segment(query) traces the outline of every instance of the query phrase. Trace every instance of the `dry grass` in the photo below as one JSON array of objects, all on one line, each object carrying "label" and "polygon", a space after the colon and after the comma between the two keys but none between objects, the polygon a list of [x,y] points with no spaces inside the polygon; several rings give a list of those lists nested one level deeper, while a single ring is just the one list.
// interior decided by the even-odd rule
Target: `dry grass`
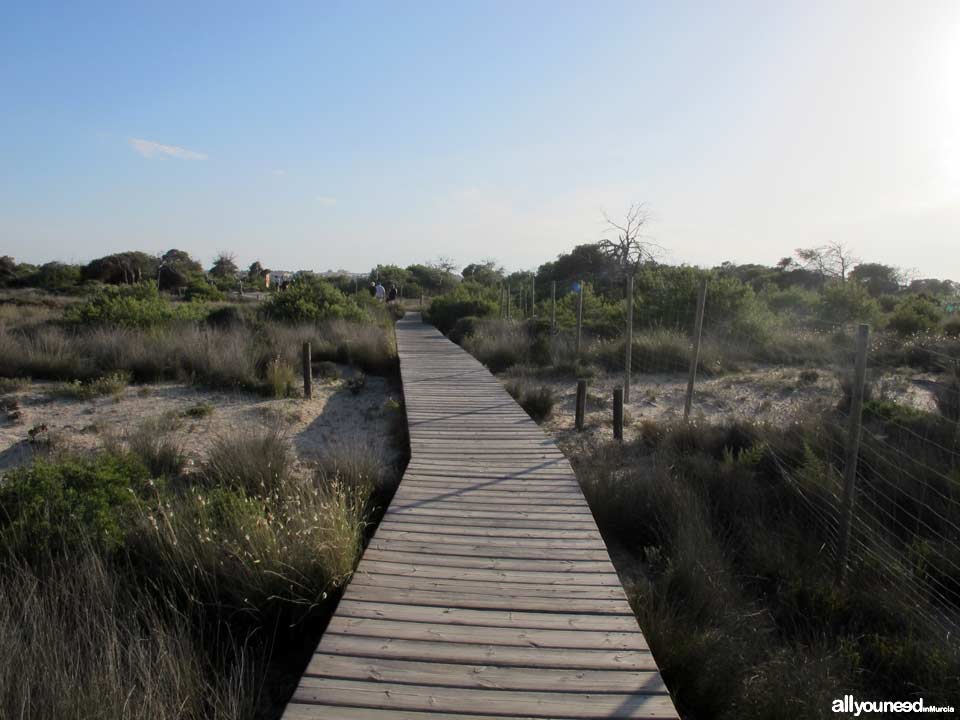
[{"label": "dry grass", "polygon": [[156,598],[121,581],[123,575],[94,553],[78,547],[76,555],[38,571],[15,561],[4,566],[0,587],[0,695],[0,717],[45,720],[222,720],[241,720],[252,717],[255,704],[241,658],[232,672],[215,680],[207,659],[190,632],[188,624]]},{"label": "dry grass", "polygon": [[277,429],[265,429],[238,433],[219,438],[212,444],[202,472],[208,485],[241,490],[249,496],[264,497],[282,490],[293,475],[293,458],[287,438]]}]

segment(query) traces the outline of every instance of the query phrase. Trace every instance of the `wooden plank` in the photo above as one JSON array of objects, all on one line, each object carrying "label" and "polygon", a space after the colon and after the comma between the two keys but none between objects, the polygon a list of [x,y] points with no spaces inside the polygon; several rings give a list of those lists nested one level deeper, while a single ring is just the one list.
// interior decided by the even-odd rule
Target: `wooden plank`
[{"label": "wooden plank", "polygon": [[542,612],[468,609],[452,607],[423,606],[407,604],[383,604],[367,600],[344,598],[337,607],[337,616],[354,618],[369,618],[412,622],[506,628],[581,630],[633,633],[640,633],[635,618],[631,615],[588,615],[565,612]]},{"label": "wooden plank", "polygon": [[623,615],[629,612],[629,608],[622,598],[615,599],[555,597],[543,597],[503,594],[494,595],[468,592],[470,588],[459,591],[448,589],[432,590],[421,588],[410,590],[358,583],[352,583],[344,598],[375,602],[383,604],[415,604],[426,607],[448,607],[513,611],[546,612],[566,611],[589,615]]},{"label": "wooden plank", "polygon": [[521,714],[544,718],[674,718],[678,717],[668,696],[642,693],[624,694],[602,693],[551,693],[403,685],[405,684],[317,678],[305,675],[294,696],[294,700],[300,702],[320,702],[333,705],[364,706],[403,711],[425,711],[456,712],[465,708],[482,708],[494,714]]},{"label": "wooden plank", "polygon": [[506,571],[541,571],[602,574],[609,575],[614,570],[608,561],[539,559],[521,558],[495,558],[487,555],[477,556],[408,552],[395,548],[369,549],[365,555],[365,560],[395,563],[406,563],[417,567],[426,565],[456,568],[488,569]]},{"label": "wooden plank", "polygon": [[581,649],[520,646],[413,640],[344,635],[328,632],[321,641],[319,652],[362,657],[470,664],[484,664],[502,667],[649,671],[657,669],[650,652],[646,650]]},{"label": "wooden plank", "polygon": [[443,542],[411,542],[403,540],[375,540],[370,543],[368,551],[375,550],[430,554],[437,556],[462,556],[473,557],[557,560],[577,560],[596,561],[610,564],[605,550],[595,549],[576,549],[570,548],[562,549],[538,548],[526,546],[500,546],[489,543],[483,544],[453,545]]},{"label": "wooden plank", "polygon": [[351,586],[363,585],[413,590],[420,590],[466,592],[496,596],[500,595],[546,597],[556,600],[562,600],[570,598],[589,599],[609,599],[622,601],[625,612],[628,608],[622,588],[613,586],[576,586],[564,584],[554,585],[547,585],[535,583],[502,583],[487,581],[452,580],[445,578],[431,578],[419,576],[383,574],[371,574],[362,568],[352,577]]}]

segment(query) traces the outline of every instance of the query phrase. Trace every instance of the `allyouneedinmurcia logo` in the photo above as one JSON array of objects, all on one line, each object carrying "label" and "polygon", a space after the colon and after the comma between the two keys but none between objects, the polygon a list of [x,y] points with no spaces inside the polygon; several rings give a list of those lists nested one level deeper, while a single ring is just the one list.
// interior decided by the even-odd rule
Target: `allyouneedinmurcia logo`
[{"label": "allyouneedinmurcia logo", "polygon": [[841,699],[834,699],[831,710],[835,713],[848,713],[854,717],[858,717],[865,713],[954,713],[954,706],[927,706],[922,698],[912,701],[861,701],[855,700],[853,695],[846,695]]}]

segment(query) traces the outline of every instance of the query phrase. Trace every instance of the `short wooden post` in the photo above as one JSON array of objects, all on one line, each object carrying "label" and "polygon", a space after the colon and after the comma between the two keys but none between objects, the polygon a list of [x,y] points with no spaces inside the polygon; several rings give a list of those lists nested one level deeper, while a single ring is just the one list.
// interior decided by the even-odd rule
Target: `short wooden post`
[{"label": "short wooden post", "polygon": [[623,438],[623,415],[624,411],[623,402],[623,387],[615,387],[613,393],[613,430],[615,439],[622,442]]},{"label": "short wooden post", "polygon": [[309,342],[304,342],[302,349],[303,378],[304,396],[307,400],[312,398],[312,376],[311,353],[311,346]]},{"label": "short wooden post", "polygon": [[510,287],[511,286],[507,285],[507,319],[508,321],[512,319],[512,310],[511,306],[512,302],[512,297]]},{"label": "short wooden post", "polygon": [[586,380],[578,380],[577,384],[576,395],[575,426],[578,432],[582,432],[584,425],[585,408],[587,385]]},{"label": "short wooden post", "polygon": [[551,326],[552,332],[556,333],[556,281],[551,281]]},{"label": "short wooden post", "polygon": [[579,290],[578,305],[575,352],[576,359],[579,363],[580,358],[582,334],[583,301],[583,282],[579,280],[578,284]]},{"label": "short wooden post", "polygon": [[852,395],[848,421],[844,470],[844,487],[841,508],[840,529],[837,552],[835,582],[837,586],[841,586],[845,578],[855,500],[855,487],[861,432],[862,411],[866,371],[866,363],[870,329],[868,324],[860,324],[858,330]]},{"label": "short wooden post", "polygon": [[684,422],[688,420],[692,407],[692,402],[700,351],[707,287],[707,280],[705,276],[701,281],[699,291],[695,325],[693,337],[693,347],[690,362],[688,380],[683,416]]},{"label": "short wooden post", "polygon": [[634,279],[632,274],[627,277],[626,284],[626,301],[625,364],[624,391],[624,402],[630,403],[630,388],[632,368],[632,350],[633,328],[633,287]]}]

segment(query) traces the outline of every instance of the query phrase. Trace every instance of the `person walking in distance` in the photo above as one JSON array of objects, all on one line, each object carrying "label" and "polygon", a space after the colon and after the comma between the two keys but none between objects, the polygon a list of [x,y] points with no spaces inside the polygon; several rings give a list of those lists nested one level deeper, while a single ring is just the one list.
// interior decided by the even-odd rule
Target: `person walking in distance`
[{"label": "person walking in distance", "polygon": [[391,284],[387,297],[389,303],[396,303],[398,296],[398,291],[396,285]]},{"label": "person walking in distance", "polygon": [[381,283],[377,282],[375,286],[375,295],[376,299],[380,301],[385,301],[386,293],[385,289]]}]

